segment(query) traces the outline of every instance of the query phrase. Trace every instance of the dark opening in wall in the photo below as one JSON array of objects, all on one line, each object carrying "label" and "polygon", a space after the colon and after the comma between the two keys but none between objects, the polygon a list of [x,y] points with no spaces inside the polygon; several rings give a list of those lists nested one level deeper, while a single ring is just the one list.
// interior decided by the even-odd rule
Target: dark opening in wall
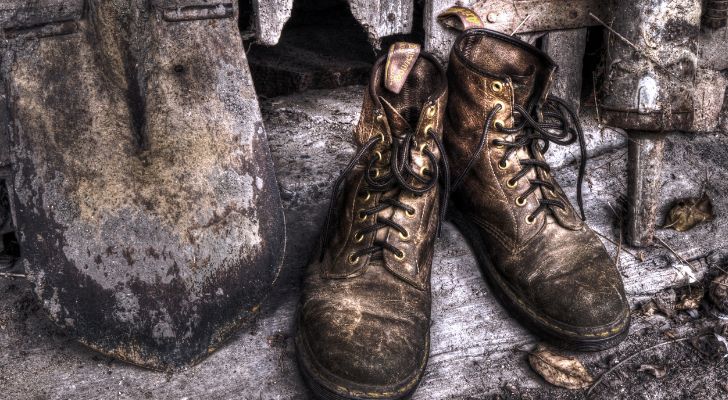
[{"label": "dark opening in wall", "polygon": [[17,259],[20,255],[20,248],[16,237],[12,227],[9,200],[9,195],[6,183],[4,179],[0,179],[0,271],[12,269]]},{"label": "dark opening in wall", "polygon": [[582,76],[582,94],[581,92],[582,103],[584,107],[596,107],[595,99],[599,94],[594,92],[602,86],[601,82],[604,78],[604,65],[603,54],[606,54],[604,29],[601,27],[589,27],[587,30],[587,39],[583,63]]},{"label": "dark opening in wall", "polygon": [[258,95],[266,97],[276,96],[309,89],[333,88],[348,85],[366,83],[370,69],[377,55],[367,38],[367,34],[352,15],[347,2],[342,0],[318,0],[314,1],[296,1],[290,19],[284,27],[279,43],[275,46],[269,47],[253,44],[248,53],[248,59]]}]

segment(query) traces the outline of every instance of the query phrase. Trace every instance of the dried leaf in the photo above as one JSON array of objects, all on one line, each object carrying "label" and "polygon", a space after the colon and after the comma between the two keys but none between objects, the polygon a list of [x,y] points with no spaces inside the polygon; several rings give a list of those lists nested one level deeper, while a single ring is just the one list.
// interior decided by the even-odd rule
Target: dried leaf
[{"label": "dried leaf", "polygon": [[728,352],[728,338],[727,340],[724,336],[717,333],[714,333],[715,336],[719,343],[723,345],[726,351],[727,354]]},{"label": "dried leaf", "polygon": [[698,309],[703,299],[704,295],[704,290],[702,286],[698,285],[692,285],[679,289],[683,293],[679,295],[679,299],[675,305],[675,310],[680,311],[685,311]]},{"label": "dried leaf", "polygon": [[644,364],[639,367],[638,372],[645,372],[649,373],[655,377],[659,379],[664,377],[667,373],[666,368],[657,366],[650,364]]},{"label": "dried leaf", "polygon": [[569,389],[583,389],[589,387],[593,381],[592,377],[578,359],[572,357],[560,355],[553,352],[540,345],[536,350],[529,355],[529,362],[532,368],[548,382],[556,386],[563,387]]},{"label": "dried leaf", "polygon": [[728,312],[728,274],[724,274],[715,278],[711,283],[709,290],[709,296],[711,301],[723,312]]},{"label": "dried leaf", "polygon": [[680,200],[672,207],[668,214],[665,225],[666,228],[672,228],[680,232],[688,231],[700,223],[714,220],[713,208],[711,200],[705,192],[700,198],[688,198]]}]

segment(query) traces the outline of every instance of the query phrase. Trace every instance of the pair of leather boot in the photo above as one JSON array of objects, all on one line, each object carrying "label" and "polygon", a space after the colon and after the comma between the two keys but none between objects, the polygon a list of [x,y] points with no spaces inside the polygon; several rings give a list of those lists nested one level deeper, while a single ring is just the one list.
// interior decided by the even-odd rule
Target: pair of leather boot
[{"label": "pair of leather boot", "polygon": [[579,139],[583,149],[583,133],[575,115],[564,102],[547,94],[556,66],[546,54],[521,40],[485,29],[470,29],[461,34],[452,48],[447,75],[436,59],[420,51],[417,45],[397,43],[375,64],[354,138],[359,150],[336,182],[330,212],[323,232],[321,253],[308,268],[298,314],[297,347],[302,373],[317,397],[328,399],[399,399],[411,396],[424,373],[429,351],[430,304],[430,275],[434,244],[453,182],[451,217],[470,244],[494,293],[517,318],[539,335],[559,345],[582,350],[599,350],[616,344],[628,333],[629,309],[618,270],[599,240],[574,209],[554,178],[543,156],[550,144],[568,145]]}]

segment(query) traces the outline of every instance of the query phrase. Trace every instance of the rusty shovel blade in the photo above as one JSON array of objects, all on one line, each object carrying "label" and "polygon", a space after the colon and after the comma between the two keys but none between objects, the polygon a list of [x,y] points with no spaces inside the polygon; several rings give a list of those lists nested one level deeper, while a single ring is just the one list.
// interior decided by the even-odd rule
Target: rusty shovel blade
[{"label": "rusty shovel blade", "polygon": [[100,352],[148,368],[166,370],[192,365],[220,346],[237,329],[252,318],[280,272],[285,244],[284,218],[264,128],[238,30],[236,2],[135,0],[88,0],[80,17],[8,30],[9,43],[3,49],[3,78],[7,90],[14,206],[25,267],[45,310],[57,325],[84,344]]}]

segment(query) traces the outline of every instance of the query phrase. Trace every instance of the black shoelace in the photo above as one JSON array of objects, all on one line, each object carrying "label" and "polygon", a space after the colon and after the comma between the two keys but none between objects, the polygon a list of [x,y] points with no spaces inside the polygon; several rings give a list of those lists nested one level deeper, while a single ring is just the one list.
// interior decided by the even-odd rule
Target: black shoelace
[{"label": "black shoelace", "polygon": [[[517,117],[517,122],[512,129],[501,125],[495,129],[501,132],[511,134],[516,134],[513,141],[494,139],[493,145],[504,146],[506,150],[499,162],[500,167],[505,168],[511,155],[519,149],[524,147],[530,150],[531,154],[539,153],[543,156],[548,149],[550,143],[561,145],[570,145],[578,140],[580,147],[580,159],[577,183],[577,200],[580,210],[582,220],[586,220],[583,207],[582,187],[586,166],[587,156],[583,130],[576,114],[564,100],[554,96],[548,96],[543,108],[543,121],[539,122],[523,107],[515,104],[513,114]],[[463,179],[471,169],[484,149],[496,113],[503,107],[499,104],[490,111],[485,122],[478,146],[463,171],[454,182],[452,186],[456,188],[461,184]],[[519,160],[522,169],[507,182],[511,185],[528,174],[531,170],[540,169],[549,174],[550,166],[544,161],[533,158]],[[566,208],[565,204],[559,199],[544,198],[539,199],[539,207],[528,217],[531,222],[541,213],[552,207]],[[542,186],[554,192],[555,188],[552,183],[539,179],[528,179],[531,187],[518,198],[523,201]]]},{"label": "black shoelace", "polygon": [[[443,217],[446,209],[450,190],[449,179],[449,169],[443,144],[431,127],[427,134],[437,146],[441,159],[439,164],[434,153],[423,144],[419,150],[429,159],[429,166],[417,172],[412,167],[412,151],[417,148],[414,139],[414,132],[410,130],[402,139],[393,138],[389,151],[389,173],[381,176],[376,164],[383,159],[382,154],[373,150],[377,144],[384,140],[384,135],[379,135],[368,140],[359,150],[335,181],[320,244],[320,259],[323,259],[325,247],[330,238],[331,225],[336,213],[337,201],[341,193],[341,186],[348,175],[364,158],[370,157],[364,175],[366,183],[357,196],[370,196],[374,193],[382,193],[393,192],[393,196],[380,198],[371,208],[358,210],[358,218],[363,219],[373,216],[390,207],[403,210],[409,215],[414,215],[418,210],[396,199],[404,190],[419,195],[427,192],[437,185],[440,177],[440,165],[443,170],[442,176],[444,183],[437,229],[439,234]],[[376,222],[354,233],[354,237],[358,239],[384,228],[391,228],[407,238],[410,233],[402,226],[389,218],[377,217]],[[403,252],[395,246],[385,241],[375,240],[370,247],[358,250],[350,256],[353,261],[364,255],[385,251],[389,251],[399,258],[405,257]]]}]

